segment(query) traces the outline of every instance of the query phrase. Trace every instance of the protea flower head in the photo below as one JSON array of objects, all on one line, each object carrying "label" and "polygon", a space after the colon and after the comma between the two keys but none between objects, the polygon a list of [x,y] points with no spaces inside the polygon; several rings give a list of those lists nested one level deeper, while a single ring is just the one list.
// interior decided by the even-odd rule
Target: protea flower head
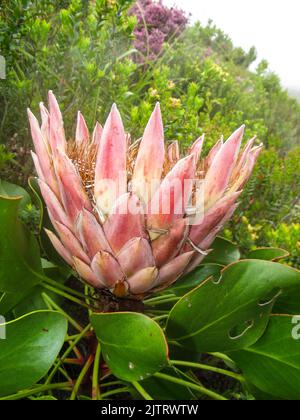
[{"label": "protea flower head", "polygon": [[157,104],[141,139],[133,143],[126,133],[117,106],[113,105],[104,127],[97,123],[91,136],[82,114],[78,113],[75,140],[66,141],[61,113],[55,96],[49,91],[49,111],[40,103],[41,126],[29,109],[28,112],[35,152],[32,156],[38,176],[40,188],[55,232],[46,231],[55,249],[76,272],[81,279],[98,289],[106,289],[119,297],[130,297],[138,299],[169,286],[183,274],[193,270],[203,260],[216,236],[231,217],[237,206],[237,200],[252,171],[262,146],[253,147],[255,139],[251,139],[240,153],[244,127],[239,128],[225,143],[221,140],[214,146],[205,159],[200,159],[204,136],[198,139],[190,148],[186,156],[182,158],[177,141],[166,146],[160,108]]}]

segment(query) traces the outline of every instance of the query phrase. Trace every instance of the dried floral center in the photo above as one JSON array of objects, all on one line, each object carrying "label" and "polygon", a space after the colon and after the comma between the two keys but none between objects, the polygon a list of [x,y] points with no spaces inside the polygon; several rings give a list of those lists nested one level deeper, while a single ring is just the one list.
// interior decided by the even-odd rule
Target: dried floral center
[{"label": "dried floral center", "polygon": [[82,144],[78,145],[76,142],[71,140],[72,141],[68,141],[68,156],[72,161],[78,172],[81,178],[84,187],[89,197],[92,198],[93,196],[95,173],[97,146],[94,144]]},{"label": "dried floral center", "polygon": [[[86,192],[92,203],[94,203],[94,196],[95,174],[96,162],[98,147],[96,144],[90,143],[77,144],[74,140],[69,140],[67,153],[69,158],[71,159],[79,174]],[[130,190],[130,185],[139,148],[141,139],[138,139],[130,145],[130,136],[127,135],[128,148],[127,157],[127,175],[128,187]],[[162,179],[171,171],[177,162],[177,160],[171,160],[166,153],[166,155],[163,167]],[[203,160],[199,160],[195,176],[195,180],[203,180],[207,169]],[[193,188],[191,204],[194,205],[196,200],[196,182]]]}]

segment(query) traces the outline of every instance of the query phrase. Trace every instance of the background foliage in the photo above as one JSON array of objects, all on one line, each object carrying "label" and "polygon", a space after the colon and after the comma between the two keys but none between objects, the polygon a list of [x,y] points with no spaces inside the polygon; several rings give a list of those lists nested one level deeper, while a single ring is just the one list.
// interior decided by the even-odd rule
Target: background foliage
[{"label": "background foliage", "polygon": [[[125,119],[126,128],[135,139],[139,137],[156,101],[161,101],[165,122],[166,138],[179,140],[184,148],[205,131],[207,148],[222,135],[226,136],[239,125],[247,123],[247,138],[256,134],[266,147],[244,196],[239,211],[225,233],[227,237],[237,241],[244,252],[257,246],[286,247],[291,253],[290,263],[299,266],[300,196],[300,104],[283,89],[277,76],[269,71],[267,62],[263,61],[253,70],[256,53],[254,47],[247,51],[234,47],[229,37],[211,23],[204,27],[201,23],[186,27],[187,16],[177,10],[170,10],[149,0],[140,2],[139,7],[130,0],[96,0],[92,1],[72,0],[11,1],[3,0],[0,7],[0,54],[6,58],[7,78],[0,81],[0,177],[25,185],[28,175],[33,173],[29,151],[31,146],[27,128],[26,106],[36,111],[40,100],[44,100],[48,89],[55,91],[63,110],[69,137],[74,132],[75,114],[80,108],[91,126],[97,120],[103,121],[112,103],[116,101]],[[22,216],[31,223],[36,215],[31,206]],[[150,53],[145,55],[145,42],[150,45]]]}]

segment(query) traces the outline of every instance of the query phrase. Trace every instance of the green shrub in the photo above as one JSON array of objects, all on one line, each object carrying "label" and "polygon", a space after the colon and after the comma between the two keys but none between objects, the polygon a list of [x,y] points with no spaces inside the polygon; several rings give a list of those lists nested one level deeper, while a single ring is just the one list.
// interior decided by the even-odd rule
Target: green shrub
[{"label": "green shrub", "polygon": [[265,231],[265,235],[268,242],[271,246],[280,247],[287,250],[291,253],[290,260],[292,266],[300,267],[300,224],[293,223],[289,225],[284,223],[280,223],[276,229],[268,227]]},{"label": "green shrub", "polygon": [[258,222],[254,225],[250,224],[248,219],[246,217],[242,217],[239,222],[239,226],[234,235],[232,229],[226,229],[224,233],[226,238],[233,240],[238,240],[246,257],[249,250],[253,250],[259,247],[266,247],[281,248],[287,250],[290,254],[286,261],[289,265],[300,268],[300,223],[292,223],[288,224],[284,223],[280,223],[276,226],[272,226],[271,222],[267,223],[262,223]]},{"label": "green shrub", "polygon": [[48,1],[36,2],[15,0],[1,5],[0,26],[1,51],[7,61],[7,79],[0,82],[0,106],[7,110],[2,120],[1,142],[6,144],[17,132],[19,143],[29,143],[26,110],[28,106],[36,110],[40,101],[45,99],[48,89],[54,90],[62,105],[68,129],[74,126],[74,116],[79,108],[84,112],[90,125],[98,118],[103,119],[113,101],[124,104],[129,96],[127,85],[136,66],[128,58],[132,52],[131,35],[135,22],[134,17],[129,17],[124,13],[131,1],[123,0],[119,2],[99,0],[92,2],[78,0],[64,1]]},{"label": "green shrub", "polygon": [[0,144],[0,171],[2,171],[6,166],[9,162],[11,162],[14,157],[14,154],[7,151],[5,147],[5,146]]}]

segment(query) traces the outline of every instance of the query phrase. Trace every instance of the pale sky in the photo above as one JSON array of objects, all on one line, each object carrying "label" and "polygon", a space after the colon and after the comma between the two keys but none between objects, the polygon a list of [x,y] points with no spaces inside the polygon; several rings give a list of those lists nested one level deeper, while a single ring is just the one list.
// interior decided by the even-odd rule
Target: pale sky
[{"label": "pale sky", "polygon": [[271,69],[281,77],[282,82],[286,87],[291,88],[300,89],[300,0],[163,0],[164,4],[171,6],[175,4],[179,7],[187,12],[192,14],[192,22],[199,20],[202,23],[206,23],[211,18],[217,26],[230,36],[236,46],[240,46],[247,50],[254,45],[258,52],[259,61],[264,58],[269,62]]}]

